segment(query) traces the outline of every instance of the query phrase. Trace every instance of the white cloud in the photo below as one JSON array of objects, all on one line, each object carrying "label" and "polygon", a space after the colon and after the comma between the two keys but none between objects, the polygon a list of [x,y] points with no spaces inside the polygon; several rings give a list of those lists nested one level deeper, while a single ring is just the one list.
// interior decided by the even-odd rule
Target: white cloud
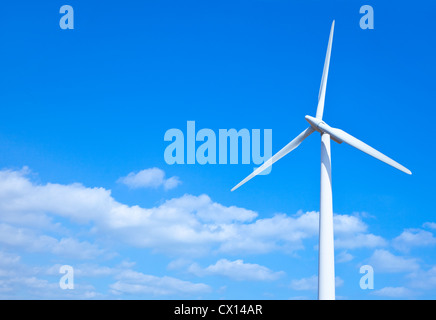
[{"label": "white cloud", "polygon": [[[14,277],[18,275],[22,272],[23,272],[23,269],[21,265],[21,257],[18,255],[9,253],[9,252],[0,251],[0,277],[0,283],[4,283],[4,280],[1,280],[2,278],[9,277]],[[1,293],[1,288],[0,291]]]},{"label": "white cloud", "polygon": [[434,222],[425,222],[423,225],[424,228],[428,228],[436,230],[436,223]]},{"label": "white cloud", "polygon": [[[165,276],[161,277],[146,274],[132,270],[134,263],[128,261],[124,261],[112,267],[90,263],[74,264],[74,290],[62,290],[59,285],[60,273],[60,263],[47,267],[36,267],[23,264],[19,255],[0,251],[0,298],[7,299],[14,298],[70,299],[114,298],[120,298],[122,294],[130,294],[140,296],[180,296],[205,294],[211,292],[211,287],[202,283],[195,283]],[[109,286],[110,290],[106,293],[99,292],[91,285],[86,282],[92,278],[100,278],[110,282]]]},{"label": "white cloud", "polygon": [[130,270],[125,270],[115,277],[118,281],[110,285],[113,294],[124,294],[147,295],[158,296],[173,295],[177,294],[182,295],[197,295],[207,293],[211,291],[211,287],[202,283],[194,283],[167,276],[159,277]]},{"label": "white cloud", "polygon": [[192,264],[192,261],[188,259],[183,258],[179,258],[170,262],[167,266],[167,269],[170,270],[175,270],[183,268],[188,266],[188,265]]},{"label": "white cloud", "polygon": [[[232,206],[228,207],[214,202],[206,195],[195,196],[187,195],[167,201],[160,206],[148,209],[137,206],[130,206],[117,202],[111,195],[110,191],[103,188],[87,188],[80,184],[63,185],[57,184],[35,185],[27,178],[23,172],[5,170],[0,172],[0,220],[5,216],[20,216],[28,213],[44,215],[60,216],[80,224],[90,224],[95,232],[102,231],[104,235],[110,233],[125,242],[138,247],[149,247],[159,250],[194,252],[208,249],[212,243],[220,243],[229,237],[229,226],[236,222],[245,222],[253,219],[257,216],[256,212]],[[53,241],[47,238],[40,238],[39,242],[44,241]],[[23,241],[31,242],[23,233]],[[20,224],[20,220],[16,219],[15,223]]]},{"label": "white cloud", "polygon": [[5,299],[9,299],[13,298],[20,299],[86,299],[97,298],[102,295],[95,291],[94,286],[88,284],[76,283],[74,285],[74,290],[62,290],[59,285],[59,281],[50,281],[46,279],[38,278],[37,276],[19,275],[14,277],[10,277],[0,280],[0,298]]},{"label": "white cloud", "polygon": [[368,227],[359,217],[350,215],[339,215],[335,214],[334,217],[334,228],[335,234],[339,236],[345,234],[355,234],[362,233],[367,231]]},{"label": "white cloud", "polygon": [[226,259],[221,259],[214,264],[209,266],[205,268],[202,268],[196,264],[192,264],[188,269],[188,271],[199,276],[214,275],[218,275],[223,276],[239,281],[267,281],[276,280],[285,274],[282,272],[275,272],[266,267],[257,264],[245,263],[241,260],[230,261]]},{"label": "white cloud", "polygon": [[343,251],[339,253],[335,256],[336,263],[343,263],[351,261],[354,257],[349,253],[347,251]]},{"label": "white cloud", "polygon": [[[50,222],[51,217],[61,216],[79,224],[87,224],[97,236],[115,239],[136,247],[151,248],[156,251],[183,254],[201,255],[215,251],[225,253],[267,253],[279,250],[289,252],[304,249],[303,240],[317,237],[318,233],[319,214],[315,212],[301,212],[295,215],[277,214],[270,218],[256,219],[258,214],[254,211],[234,206],[227,206],[212,201],[208,195],[195,196],[187,194],[181,197],[168,200],[156,207],[148,208],[126,205],[115,200],[111,195],[111,191],[103,188],[88,188],[78,183],[67,185],[48,183],[44,185],[32,183],[23,171],[2,170],[0,174],[0,222],[3,217],[20,216],[28,214],[44,216]],[[367,233],[367,225],[357,216],[335,215],[336,247],[341,248],[352,248],[382,246],[385,241],[380,237]],[[39,238],[39,242],[43,241],[54,242],[46,238]],[[20,219],[14,219],[13,224],[21,224]]]},{"label": "white cloud", "polygon": [[3,266],[17,265],[20,261],[21,257],[15,254],[11,254],[6,252],[0,251],[0,267]]},{"label": "white cloud", "polygon": [[[171,277],[166,276],[160,277],[153,275],[146,274],[133,270],[134,263],[125,261],[113,267],[103,266],[95,264],[81,264],[74,267],[74,276],[79,279],[101,277],[109,277],[117,281],[109,285],[110,293],[118,296],[122,294],[161,296],[174,295],[182,295],[189,294],[196,295],[210,292],[212,288],[207,285],[202,283],[194,283]],[[59,265],[55,265],[47,272],[56,274],[59,269]]]},{"label": "white cloud", "polygon": [[158,168],[151,168],[142,170],[136,173],[132,172],[126,176],[119,179],[118,182],[122,183],[128,186],[133,189],[140,188],[157,188],[162,186],[165,190],[169,190],[174,188],[178,186],[181,182],[178,177],[174,176],[167,179],[165,177],[165,172]]},{"label": "white cloud", "polygon": [[[295,215],[277,214],[267,218],[258,218],[257,212],[234,206],[228,206],[215,202],[207,195],[196,196],[187,194],[180,197],[168,200],[157,206],[148,208],[123,204],[113,198],[110,190],[102,188],[88,188],[78,183],[67,185],[49,183],[45,184],[34,184],[28,177],[28,170],[17,171],[3,170],[0,174],[0,244],[7,249],[17,248],[30,252],[42,252],[76,258],[85,259],[107,255],[107,251],[92,243],[71,237],[72,229],[66,231],[67,236],[55,237],[52,233],[66,233],[58,221],[72,221],[82,227],[80,235],[99,237],[99,244],[109,241],[119,242],[141,248],[149,248],[156,251],[180,255],[188,259],[190,254],[197,255],[220,253],[236,254],[269,253],[279,250],[287,252],[304,249],[304,242],[309,239],[313,241],[318,238],[319,222],[319,212],[300,212]],[[91,265],[78,266],[77,274],[86,277],[116,277],[116,282],[111,285],[112,293],[133,293],[155,295],[177,295],[191,292],[196,295],[207,292],[211,288],[204,284],[198,284],[170,277],[159,277],[121,268],[100,267]],[[169,270],[191,265],[190,271],[199,275],[220,275],[239,280],[273,280],[278,278],[282,272],[275,272],[263,266],[242,261],[222,259],[204,268],[181,259],[167,266]],[[381,237],[369,233],[367,224],[357,215],[336,215],[334,219],[336,248],[348,249],[386,246],[386,241]],[[376,272],[419,272],[419,266],[416,259],[397,257],[385,250],[376,250],[370,260]],[[20,256],[5,256],[4,261],[11,261],[9,269],[0,266],[0,273],[9,278],[2,281],[4,290],[14,290],[20,286],[25,289],[38,284],[51,288],[54,284],[33,273],[23,276],[13,272],[12,262],[19,262]],[[293,281],[291,286],[298,288],[317,288],[317,279],[306,278]],[[336,259],[348,262],[353,256],[344,250]],[[91,288],[84,288],[83,295],[94,296],[99,295]],[[406,230],[414,235],[415,240],[426,233]],[[30,217],[35,224],[35,228],[22,217]],[[176,286],[186,285],[186,290],[176,290]],[[51,235],[42,234],[43,230],[51,230]],[[414,279],[417,286],[421,279],[418,275]],[[405,240],[404,232],[396,241]],[[410,244],[415,243],[408,238]]]},{"label": "white cloud", "polygon": [[[303,240],[318,236],[319,226],[319,213],[314,211],[303,213],[301,212],[293,216],[289,216],[284,214],[277,214],[271,218],[259,219],[253,223],[240,226],[235,234],[235,241],[223,243],[221,250],[227,252],[254,252],[258,253],[269,252],[280,249],[290,252],[304,248],[303,244]],[[357,217],[346,215],[334,215],[335,241],[335,247],[338,248],[352,249],[356,248],[385,246],[386,242],[382,237],[367,233],[367,225]]]},{"label": "white cloud", "polygon": [[277,250],[284,250],[290,252],[304,248],[302,240],[316,236],[318,232],[318,213],[314,212],[307,212],[291,217],[284,214],[277,214],[270,218],[259,219],[252,223],[248,224],[225,226],[225,229],[228,235],[228,241],[223,242],[220,248],[221,252],[238,253],[250,252],[255,253],[265,253]]},{"label": "white cloud", "polygon": [[350,233],[341,237],[337,237],[335,240],[335,248],[340,249],[347,249],[368,248],[383,247],[387,245],[387,242],[383,237],[372,234],[366,234],[362,233],[354,234]]},{"label": "white cloud", "polygon": [[85,259],[92,259],[103,254],[105,251],[100,249],[95,245],[85,241],[81,242],[73,238],[63,238],[59,240],[55,238],[45,235],[36,235],[31,229],[18,228],[5,224],[0,224],[0,243],[4,246],[12,248],[19,248],[29,252],[48,252],[54,254],[67,256],[72,258]]},{"label": "white cloud", "polygon": [[431,232],[425,230],[419,229],[406,229],[397,237],[393,240],[392,244],[394,248],[402,252],[408,252],[414,247],[421,247],[432,246],[436,244],[436,239]]},{"label": "white cloud", "polygon": [[336,288],[339,287],[343,286],[344,282],[344,280],[338,276],[336,276],[335,279],[335,286]]},{"label": "white cloud", "polygon": [[300,291],[314,291],[318,289],[318,276],[314,275],[312,276],[307,278],[297,279],[292,280],[290,286],[292,289]]},{"label": "white cloud", "polygon": [[429,270],[417,270],[408,275],[407,277],[410,281],[410,287],[415,288],[427,290],[436,288],[436,266],[432,266]]},{"label": "white cloud", "polygon": [[413,293],[410,289],[403,287],[385,287],[383,288],[372,292],[370,293],[379,296],[390,298],[407,298],[412,297]]},{"label": "white cloud", "polygon": [[386,246],[387,242],[381,237],[370,233],[367,233],[368,225],[362,221],[359,215],[339,215],[335,214],[334,217],[335,246],[335,248],[340,249],[353,249],[367,247],[365,248],[370,248]]},{"label": "white cloud", "polygon": [[[297,279],[292,280],[290,285],[291,289],[293,289],[299,291],[314,291],[318,290],[318,278],[317,274],[307,278]],[[340,277],[336,276],[335,279],[335,287],[339,287],[343,285],[344,281]]]},{"label": "white cloud", "polygon": [[380,272],[393,273],[410,272],[415,271],[419,269],[419,265],[416,259],[412,258],[406,258],[394,255],[388,251],[383,249],[377,249],[369,259],[369,263],[374,269],[374,273]]},{"label": "white cloud", "polygon": [[[84,299],[95,298],[100,296],[92,285],[87,284],[80,281],[75,281],[74,290],[62,290],[59,285],[59,265],[55,268],[37,267],[24,264],[20,256],[6,252],[0,251],[0,299],[11,299],[13,298],[22,299]],[[43,278],[53,272],[56,280],[50,280]]]},{"label": "white cloud", "polygon": [[[91,263],[86,263],[84,264],[74,264],[73,269],[74,267],[74,277],[83,279],[84,278],[90,278],[105,277],[114,275],[124,270],[126,268],[121,265],[115,267],[103,266],[97,264]],[[59,276],[59,271],[62,265],[60,264],[56,264],[48,268],[44,268],[44,274],[54,276]]]}]

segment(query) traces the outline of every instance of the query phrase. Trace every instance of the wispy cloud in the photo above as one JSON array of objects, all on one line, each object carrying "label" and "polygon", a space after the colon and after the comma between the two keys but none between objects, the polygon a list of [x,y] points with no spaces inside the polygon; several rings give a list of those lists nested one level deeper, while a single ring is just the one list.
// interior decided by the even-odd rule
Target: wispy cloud
[{"label": "wispy cloud", "polygon": [[35,234],[32,229],[20,228],[5,224],[0,224],[0,244],[6,247],[20,249],[28,252],[47,253],[64,256],[71,258],[84,259],[92,259],[105,253],[105,250],[101,249],[96,245],[85,241],[79,241],[74,238],[65,238],[57,239],[51,236]]},{"label": "wispy cloud", "polygon": [[312,276],[307,278],[295,279],[292,280],[290,286],[293,289],[299,291],[307,291],[305,290],[313,291],[317,290],[318,286],[318,277],[315,275]]},{"label": "wispy cloud", "polygon": [[118,182],[124,184],[133,189],[142,188],[155,188],[162,187],[166,190],[174,189],[181,184],[180,179],[176,176],[165,178],[165,172],[158,168],[151,168],[142,170],[136,173],[134,172],[129,173],[127,176],[119,178]]},{"label": "wispy cloud", "polygon": [[366,247],[367,248],[382,247],[387,245],[387,241],[380,236],[368,233],[368,225],[357,215],[339,215],[334,215],[335,244],[335,248],[342,249],[353,249]]},{"label": "wispy cloud", "polygon": [[436,287],[436,265],[435,265],[426,270],[424,270],[420,269],[412,272],[406,277],[408,278],[410,282],[409,284],[411,288],[427,290],[435,289]]},{"label": "wispy cloud", "polygon": [[392,244],[394,248],[401,252],[409,252],[412,248],[417,247],[423,247],[432,246],[436,245],[436,239],[433,234],[433,233],[425,230],[419,229],[406,229],[397,237],[393,239]]},{"label": "wispy cloud", "polygon": [[158,296],[162,296],[174,294],[186,294],[197,295],[207,293],[211,291],[211,287],[202,283],[194,283],[167,276],[159,277],[130,270],[126,270],[116,276],[117,281],[110,285],[113,294],[141,294]]},{"label": "wispy cloud", "polygon": [[335,259],[337,263],[343,263],[351,261],[354,258],[353,255],[352,255],[346,251],[342,251],[336,255]]},{"label": "wispy cloud", "polygon": [[377,290],[373,291],[371,294],[378,296],[389,298],[409,298],[414,295],[413,291],[405,287],[384,287],[384,288]]},{"label": "wispy cloud", "polygon": [[397,273],[406,272],[410,272],[414,271],[419,270],[419,265],[417,260],[413,258],[408,258],[397,256],[386,250],[382,249],[377,249],[369,259],[369,264],[373,266],[375,272]]},{"label": "wispy cloud", "polygon": [[246,263],[242,260],[230,261],[226,259],[221,259],[214,264],[202,269],[198,264],[192,264],[188,269],[189,272],[199,276],[216,275],[224,276],[239,281],[267,281],[276,280],[285,274],[281,271],[275,272],[264,266],[258,264]]},{"label": "wispy cloud", "polygon": [[[39,267],[32,265],[28,265],[24,263],[19,255],[6,252],[0,250],[0,298],[5,299],[9,299],[13,298],[20,299],[86,299],[97,298],[102,296],[92,285],[79,281],[75,283],[74,290],[61,290],[59,286],[59,265],[57,268],[51,267]],[[57,276],[54,280],[53,277],[45,278],[50,272]]]},{"label": "wispy cloud", "polygon": [[425,222],[423,225],[424,228],[428,228],[436,230],[436,223],[434,222]]},{"label": "wispy cloud", "polygon": [[[317,275],[313,275],[313,276],[305,278],[297,279],[293,279],[291,282],[290,287],[295,290],[300,291],[316,291],[318,288],[318,277]],[[336,276],[335,279],[335,287],[339,287],[343,285],[344,281],[340,277]]]}]

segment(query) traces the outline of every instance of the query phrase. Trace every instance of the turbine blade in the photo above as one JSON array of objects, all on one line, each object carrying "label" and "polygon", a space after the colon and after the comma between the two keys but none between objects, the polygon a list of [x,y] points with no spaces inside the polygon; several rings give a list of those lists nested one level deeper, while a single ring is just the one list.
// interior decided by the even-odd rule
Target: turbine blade
[{"label": "turbine blade", "polygon": [[279,160],[286,155],[299,146],[305,138],[307,138],[310,134],[314,132],[314,128],[310,127],[305,130],[289,143],[278,152],[265,162],[248,176],[234,187],[230,190],[233,191],[235,190],[269,167],[274,163]]},{"label": "turbine blade", "polygon": [[323,115],[325,99],[327,82],[330,60],[332,45],[334,31],[335,21],[333,21],[331,28],[328,45],[325,61],[322,78],[320,87],[318,103],[316,114],[316,118],[321,119],[322,119]]},{"label": "turbine blade", "polygon": [[368,145],[340,129],[334,128],[327,126],[322,126],[322,130],[328,133],[333,137],[350,145],[356,148],[393,167],[410,175],[412,174],[411,171],[395,161],[380,152]]}]

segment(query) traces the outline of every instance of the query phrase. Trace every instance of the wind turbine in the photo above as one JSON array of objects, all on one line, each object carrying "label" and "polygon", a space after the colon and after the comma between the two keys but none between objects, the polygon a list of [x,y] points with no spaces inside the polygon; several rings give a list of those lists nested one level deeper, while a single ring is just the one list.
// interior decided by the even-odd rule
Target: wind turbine
[{"label": "wind turbine", "polygon": [[335,22],[333,21],[331,28],[323,72],[319,94],[316,116],[314,117],[306,115],[305,119],[309,122],[310,126],[262,165],[234,187],[231,191],[235,190],[266,169],[299,146],[305,139],[315,131],[318,131],[321,135],[321,157],[320,200],[319,243],[318,296],[319,300],[335,300],[335,294],[334,247],[333,222],[332,188],[331,181],[331,162],[330,139],[340,144],[344,142],[410,175],[411,171],[385,155],[340,129],[331,127],[322,120],[331,52]]}]

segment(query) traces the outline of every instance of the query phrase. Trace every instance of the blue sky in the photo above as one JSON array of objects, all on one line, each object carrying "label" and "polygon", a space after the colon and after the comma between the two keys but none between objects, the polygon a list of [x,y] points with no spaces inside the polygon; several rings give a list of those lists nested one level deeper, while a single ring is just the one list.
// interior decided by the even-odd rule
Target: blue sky
[{"label": "blue sky", "polygon": [[[164,161],[165,132],[174,127],[186,132],[187,121],[195,121],[198,129],[273,129],[273,154],[306,128],[305,114],[314,115],[331,22],[336,21],[324,116],[324,120],[332,126],[341,128],[408,167],[414,173],[410,177],[344,144],[332,143],[333,199],[335,218],[337,297],[341,299],[434,299],[436,292],[436,222],[433,205],[436,157],[432,121],[436,114],[434,99],[436,63],[434,1],[397,1],[394,5],[386,2],[253,0],[211,1],[156,1],[90,2],[64,1],[4,3],[0,14],[1,42],[0,121],[0,298],[200,299],[316,299],[320,137],[314,133],[299,148],[275,165],[269,175],[259,176],[231,194],[230,189],[251,172],[254,164],[214,165],[169,165]],[[73,265],[75,288],[67,291],[59,288],[59,266]],[[366,3],[374,7],[374,30],[361,30],[359,8]],[[59,8],[66,3],[74,8],[74,30],[61,30]],[[368,264],[374,267],[374,290],[361,290],[359,267]]]}]

